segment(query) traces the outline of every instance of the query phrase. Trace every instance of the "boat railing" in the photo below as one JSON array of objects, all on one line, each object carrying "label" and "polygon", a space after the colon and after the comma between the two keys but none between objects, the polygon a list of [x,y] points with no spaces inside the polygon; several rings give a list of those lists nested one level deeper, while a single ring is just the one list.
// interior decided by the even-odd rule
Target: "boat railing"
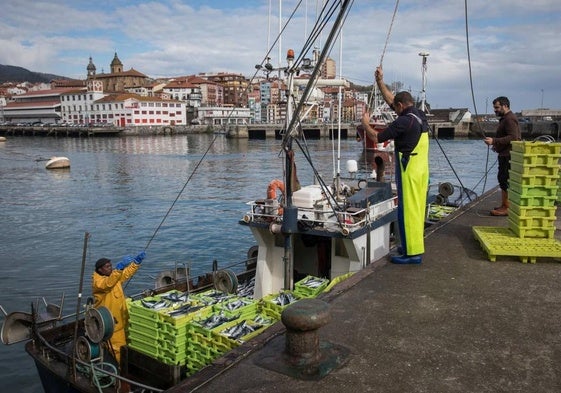
[{"label": "boat railing", "polygon": [[[342,211],[335,211],[324,204],[318,204],[313,208],[298,208],[298,221],[307,227],[316,230],[341,231],[344,233],[349,233],[357,230],[386,215],[397,207],[397,197],[395,197],[364,207],[347,207]],[[281,223],[283,218],[283,207],[279,205],[263,205],[263,201],[252,201],[248,203],[250,210],[244,216],[243,221],[249,224],[250,222],[267,223],[271,224],[276,223]]]}]

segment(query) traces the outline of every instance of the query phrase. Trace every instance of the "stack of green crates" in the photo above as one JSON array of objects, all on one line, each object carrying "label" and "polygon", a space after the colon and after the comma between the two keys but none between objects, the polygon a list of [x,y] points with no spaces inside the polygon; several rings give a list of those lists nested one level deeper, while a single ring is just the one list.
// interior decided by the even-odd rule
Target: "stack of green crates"
[{"label": "stack of green crates", "polygon": [[509,176],[509,200],[508,223],[509,229],[521,238],[542,238],[553,239],[555,230],[556,210],[555,204],[558,198],[559,183],[559,160],[561,156],[561,143],[554,143],[519,141],[514,141],[512,147]]}]

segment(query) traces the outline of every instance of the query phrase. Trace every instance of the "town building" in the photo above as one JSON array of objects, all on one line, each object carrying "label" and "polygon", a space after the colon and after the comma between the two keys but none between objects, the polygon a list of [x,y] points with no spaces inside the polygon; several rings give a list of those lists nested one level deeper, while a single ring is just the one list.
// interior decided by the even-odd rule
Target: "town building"
[{"label": "town building", "polygon": [[140,72],[131,68],[127,71],[123,71],[123,65],[116,52],[110,66],[111,73],[96,73],[97,69],[90,56],[89,62],[86,68],[87,72],[87,81],[94,80],[100,81],[103,86],[103,91],[110,92],[121,92],[128,88],[144,86],[148,81],[148,77]]}]

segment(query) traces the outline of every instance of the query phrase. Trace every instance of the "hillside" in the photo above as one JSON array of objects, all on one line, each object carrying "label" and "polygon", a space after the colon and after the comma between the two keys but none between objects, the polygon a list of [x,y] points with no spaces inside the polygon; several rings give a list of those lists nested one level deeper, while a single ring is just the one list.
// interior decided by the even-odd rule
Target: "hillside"
[{"label": "hillside", "polygon": [[68,79],[68,78],[56,75],[36,72],[30,71],[24,68],[16,66],[6,65],[0,65],[0,83],[11,82],[26,82],[37,83],[41,82],[48,83],[54,79]]}]

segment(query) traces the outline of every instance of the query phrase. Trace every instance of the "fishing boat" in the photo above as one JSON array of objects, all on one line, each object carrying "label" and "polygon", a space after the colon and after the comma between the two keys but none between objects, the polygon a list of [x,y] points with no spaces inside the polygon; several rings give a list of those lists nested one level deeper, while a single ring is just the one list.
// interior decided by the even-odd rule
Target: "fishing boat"
[{"label": "fishing boat", "polygon": [[[389,183],[357,177],[355,167],[349,164],[347,176],[335,169],[331,178],[324,181],[314,166],[301,131],[300,123],[312,92],[320,80],[320,72],[352,3],[344,0],[333,15],[333,27],[321,53],[312,61],[304,57],[307,49],[296,59],[293,49],[287,52],[287,65],[282,69],[289,91],[286,121],[279,149],[284,158],[284,167],[279,168],[279,179],[265,179],[263,193],[248,203],[249,208],[238,222],[251,231],[257,244],[250,249],[240,271],[212,266],[208,273],[194,280],[186,268],[174,268],[163,272],[156,278],[154,287],[132,296],[127,301],[130,316],[127,343],[121,350],[120,364],[116,363],[106,344],[113,331],[113,319],[107,308],[94,308],[90,299],[81,305],[81,288],[75,313],[64,316],[64,294],[58,304],[51,304],[44,299],[33,304],[30,312],[6,312],[1,334],[2,342],[7,345],[25,342],[25,350],[34,360],[45,392],[112,392],[129,391],[158,392],[180,388],[208,365],[237,347],[251,340],[278,321],[284,308],[302,298],[313,297],[389,253],[392,224],[397,218],[396,201]],[[300,185],[296,171],[295,157],[301,153],[310,164],[313,179],[312,184]],[[304,71],[311,72],[305,87],[298,86],[294,79]],[[85,235],[82,268],[84,272],[88,234]]]},{"label": "fishing boat", "polygon": [[[377,132],[381,132],[385,130],[389,124],[391,124],[397,117],[396,113],[384,103],[385,104],[376,106],[371,115],[370,122],[371,127]],[[363,127],[360,124],[357,128],[357,140],[362,143],[364,150],[371,151],[390,151],[392,146],[388,147],[388,144],[376,143],[365,131]]]}]

